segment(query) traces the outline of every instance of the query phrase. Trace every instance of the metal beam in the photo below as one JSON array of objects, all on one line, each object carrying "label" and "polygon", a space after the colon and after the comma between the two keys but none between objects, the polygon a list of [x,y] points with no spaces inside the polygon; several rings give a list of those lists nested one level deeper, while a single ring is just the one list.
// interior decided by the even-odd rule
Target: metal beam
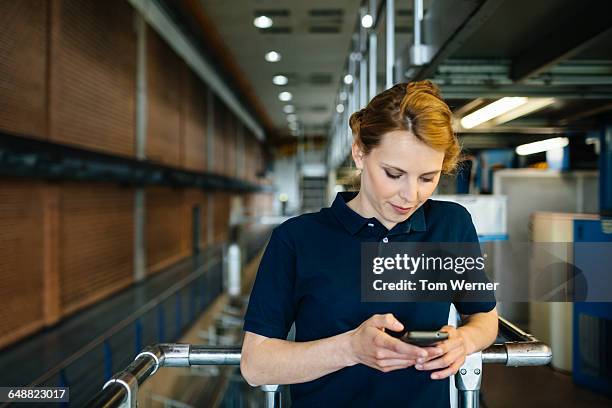
[{"label": "metal beam", "polygon": [[455,116],[460,117],[462,117],[475,110],[480,107],[486,103],[484,99],[482,98],[477,98],[475,99],[470,101],[466,103],[462,106],[457,109],[453,112]]},{"label": "metal beam", "polygon": [[135,155],[137,159],[142,160],[146,159],[147,129],[147,50],[147,40],[146,36],[147,30],[145,19],[139,14],[135,14],[135,20],[137,39],[136,68],[136,90],[135,141]]},{"label": "metal beam", "polygon": [[533,86],[517,84],[513,85],[489,86],[467,85],[449,85],[439,84],[442,94],[445,99],[465,99],[488,98],[498,98],[508,96],[547,97],[553,97],[561,99],[612,99],[612,85],[586,86]]},{"label": "metal beam", "polygon": [[[371,100],[377,93],[377,36],[376,32],[373,28],[368,35],[368,42],[369,40],[368,48],[369,54],[368,58],[369,66],[369,75],[368,86],[369,84],[368,100]],[[369,0],[369,11],[372,16],[374,22],[377,18],[377,9],[376,0]]]},{"label": "metal beam", "polygon": [[578,112],[566,117],[559,121],[559,124],[563,126],[576,121],[591,117],[605,112],[612,111],[612,103],[608,103],[598,107],[585,110]]},{"label": "metal beam", "polygon": [[104,153],[89,151],[84,149],[16,135],[0,131],[0,176],[21,177],[52,181],[79,181],[108,182],[139,187],[150,185],[161,185],[179,187],[191,187],[204,189],[234,191],[238,193],[262,191],[271,191],[271,187],[259,185],[234,178],[206,172],[195,172],[130,158],[119,157]]},{"label": "metal beam", "polygon": [[[436,72],[438,66],[455,53],[491,16],[505,0],[485,0],[478,5],[468,14],[467,19],[458,25],[454,31],[446,38],[440,39],[440,46],[436,49],[432,49],[435,53],[430,63],[418,68],[411,77],[415,81],[433,77]],[[457,14],[456,10],[449,9],[456,6],[451,2],[440,2],[441,5],[448,4],[448,15]],[[433,30],[440,30],[443,28],[433,27],[429,28]],[[443,15],[443,10],[439,12]]]},{"label": "metal beam", "polygon": [[583,13],[577,16],[572,16],[570,20],[559,25],[558,29],[541,39],[535,44],[531,43],[526,45],[524,52],[513,61],[510,77],[515,81],[521,82],[578,53],[595,43],[612,32],[612,24],[610,19],[609,2],[602,2],[593,2],[583,9]]},{"label": "metal beam", "polygon": [[166,14],[156,1],[144,0],[127,0],[142,16],[146,21],[194,71],[219,97],[242,121],[255,135],[261,141],[265,140],[265,134],[263,129],[237,98],[212,66],[198,51],[192,43]]},{"label": "metal beam", "polygon": [[[147,47],[147,40],[146,35],[147,31],[146,22],[140,13],[135,13],[135,20],[137,40],[136,67],[136,97],[135,132],[135,153],[136,159],[145,161],[146,157],[147,133]],[[146,241],[146,193],[144,188],[140,187],[134,190],[134,210],[133,214],[134,220],[134,252],[133,256],[134,268],[133,276],[135,282],[142,282],[146,277],[147,260]]]},{"label": "metal beam", "polygon": [[386,24],[385,28],[386,44],[385,52],[386,58],[385,68],[386,66],[385,87],[387,89],[392,87],[394,82],[393,74],[394,70],[395,54],[395,11],[394,0],[386,0]]},{"label": "metal beam", "polygon": [[481,128],[475,128],[467,130],[463,130],[457,134],[522,134],[541,135],[562,134],[566,132],[568,128],[562,127],[554,127],[550,126],[546,127],[532,126],[534,127],[524,126],[516,126],[500,126]]},{"label": "metal beam", "polygon": [[[360,88],[359,93],[360,97],[359,106],[361,108],[365,107],[368,101],[368,76],[367,78],[368,63],[366,55],[367,49],[368,32],[367,29],[360,25],[359,38],[359,49],[360,53],[359,72],[359,84]],[[360,21],[367,13],[366,7],[360,7]]]},{"label": "metal beam", "polygon": [[521,144],[534,142],[551,137],[547,135],[515,133],[503,135],[495,134],[460,134],[459,138],[464,149],[482,149],[505,148],[513,148]]}]

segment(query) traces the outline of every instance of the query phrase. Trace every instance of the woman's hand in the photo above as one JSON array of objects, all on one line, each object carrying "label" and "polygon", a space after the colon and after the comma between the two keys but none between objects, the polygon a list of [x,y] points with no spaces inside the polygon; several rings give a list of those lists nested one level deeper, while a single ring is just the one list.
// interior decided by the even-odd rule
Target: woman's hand
[{"label": "woman's hand", "polygon": [[427,359],[430,354],[423,348],[408,344],[387,334],[384,330],[398,331],[403,330],[403,325],[390,313],[374,315],[364,322],[357,328],[349,332],[349,349],[351,365],[360,363],[381,371],[386,372],[409,367],[414,365],[417,358]]},{"label": "woman's hand", "polygon": [[431,375],[431,379],[443,379],[455,374],[463,364],[467,355],[473,352],[473,346],[463,331],[452,326],[443,326],[440,330],[449,334],[448,338],[435,344],[434,346],[425,348],[428,352],[429,357],[417,359],[415,367],[418,370],[436,370]]}]

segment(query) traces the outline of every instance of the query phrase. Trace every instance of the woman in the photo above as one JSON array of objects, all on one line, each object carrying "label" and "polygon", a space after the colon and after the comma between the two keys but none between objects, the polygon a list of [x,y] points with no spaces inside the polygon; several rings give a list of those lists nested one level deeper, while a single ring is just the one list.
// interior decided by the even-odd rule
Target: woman
[{"label": "woman", "polygon": [[[362,175],[359,192],[339,192],[331,207],[290,219],[274,229],[261,261],[245,318],[241,366],[242,375],[251,385],[272,384],[290,384],[293,407],[344,406],[449,407],[449,376],[457,372],[467,355],[486,348],[494,341],[497,331],[497,315],[494,301],[454,303],[463,319],[463,326],[456,328],[447,325],[450,302],[360,302],[360,251],[362,242],[477,242],[477,236],[469,213],[461,206],[454,203],[430,200],[442,173],[451,173],[459,160],[460,146],[452,130],[450,110],[431,81],[395,85],[373,98],[367,107],[351,115],[350,124],[354,137],[352,156]],[[448,339],[430,347],[418,347],[402,342],[387,332],[404,330],[441,330],[449,333]],[[296,329],[295,342],[285,340],[294,321]]]}]

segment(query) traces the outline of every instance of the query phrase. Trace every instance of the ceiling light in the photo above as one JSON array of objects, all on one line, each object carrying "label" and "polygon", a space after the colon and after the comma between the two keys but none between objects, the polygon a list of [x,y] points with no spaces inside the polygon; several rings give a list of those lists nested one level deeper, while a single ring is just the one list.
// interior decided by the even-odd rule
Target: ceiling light
[{"label": "ceiling light", "polygon": [[265,54],[265,60],[269,62],[276,62],[280,61],[281,57],[281,56],[278,52],[274,51],[270,51]]},{"label": "ceiling light", "polygon": [[550,105],[556,102],[554,98],[527,98],[527,103],[524,104],[504,114],[497,117],[492,120],[492,125],[497,125],[508,122],[522,116],[527,115]]},{"label": "ceiling light", "polygon": [[554,149],[563,148],[569,144],[569,139],[564,137],[558,137],[521,145],[516,148],[516,153],[522,156],[537,153],[543,152]]},{"label": "ceiling light", "polygon": [[466,116],[461,119],[461,124],[464,129],[470,129],[496,117],[504,114],[526,103],[528,99],[525,97],[504,97]]},{"label": "ceiling light", "polygon": [[256,17],[252,23],[256,26],[255,27],[263,29],[270,28],[273,24],[273,23],[272,19],[264,15],[261,16],[257,17]]},{"label": "ceiling light", "polygon": [[338,113],[343,113],[345,108],[343,104],[338,104],[336,107],[337,114]]},{"label": "ceiling light", "polygon": [[350,74],[346,74],[348,75],[345,75],[343,80],[345,84],[350,85],[348,84],[352,84],[353,80],[353,76]]},{"label": "ceiling light", "polygon": [[369,14],[367,14],[363,16],[361,20],[362,27],[367,28],[368,28],[372,27],[373,23],[373,17]]},{"label": "ceiling light", "polygon": [[339,97],[341,101],[345,101],[347,98],[347,93],[343,91],[341,93],[340,91]]},{"label": "ceiling light", "polygon": [[288,114],[287,117],[287,121],[291,122],[295,122],[297,120],[297,116],[294,114]]},{"label": "ceiling light", "polygon": [[282,86],[287,85],[288,81],[288,79],[286,76],[282,75],[275,75],[272,80],[275,85]]},{"label": "ceiling light", "polygon": [[292,98],[292,94],[289,92],[285,91],[280,93],[279,94],[278,96],[279,100],[286,102],[291,100]]},{"label": "ceiling light", "polygon": [[289,129],[293,131],[297,131],[298,127],[297,122],[290,122],[288,125]]},{"label": "ceiling light", "polygon": [[295,111],[295,109],[293,105],[286,105],[283,107],[283,111],[287,114],[294,113]]}]

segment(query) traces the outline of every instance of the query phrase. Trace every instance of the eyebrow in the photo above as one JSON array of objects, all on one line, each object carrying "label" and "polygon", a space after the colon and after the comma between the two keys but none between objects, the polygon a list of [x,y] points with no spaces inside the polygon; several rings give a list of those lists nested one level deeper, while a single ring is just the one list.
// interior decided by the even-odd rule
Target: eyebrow
[{"label": "eyebrow", "polygon": [[[381,164],[385,166],[398,171],[402,173],[407,173],[407,172],[400,168],[386,164],[381,162]],[[441,170],[434,170],[436,171],[432,171],[421,174],[421,176],[434,175],[438,173],[440,173]]]}]

